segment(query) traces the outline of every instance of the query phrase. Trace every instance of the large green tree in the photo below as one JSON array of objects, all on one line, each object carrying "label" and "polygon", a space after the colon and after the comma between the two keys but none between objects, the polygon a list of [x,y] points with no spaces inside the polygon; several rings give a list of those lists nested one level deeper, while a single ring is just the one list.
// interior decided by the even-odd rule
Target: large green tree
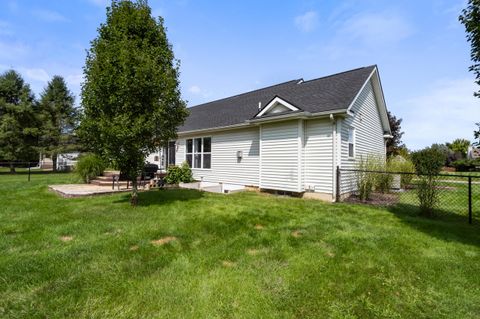
[{"label": "large green tree", "polygon": [[74,105],[74,96],[68,89],[67,84],[61,76],[54,76],[45,88],[41,95],[40,102],[40,110],[42,125],[40,144],[41,151],[51,156],[53,163],[53,169],[56,170],[57,159],[57,155],[61,153],[77,150],[76,139],[74,133],[78,123],[78,111]]},{"label": "large green tree", "polygon": [[[10,70],[0,75],[0,159],[9,162],[30,161],[35,160],[37,155],[36,148],[38,140],[39,130],[38,128],[39,124],[37,116],[38,112],[34,96],[30,89],[29,85],[25,83],[22,77],[15,70]],[[14,165],[10,163],[10,168],[11,172],[15,172]]]},{"label": "large green tree", "polygon": [[154,19],[151,14],[151,10],[146,1],[123,1],[113,1],[107,11],[106,22],[99,27],[97,38],[92,41],[88,52],[84,69],[85,80],[82,86],[82,102],[84,113],[79,132],[86,145],[94,152],[99,154],[128,176],[133,186],[131,201],[134,206],[138,202],[137,187],[137,177],[141,174],[146,156],[154,151],[158,145],[164,145],[167,141],[176,137],[177,127],[183,123],[187,115],[185,103],[181,98],[179,87],[179,68],[166,34],[162,18]]},{"label": "large green tree", "polygon": [[[464,25],[467,35],[467,39],[471,46],[470,56],[473,63],[468,69],[475,74],[476,81],[475,79],[476,84],[480,85],[480,0],[469,0],[466,8],[462,10],[462,13],[459,17],[460,22]],[[480,126],[477,122],[478,130],[474,130],[474,136],[476,140],[480,135]],[[480,97],[480,90],[474,92],[474,96]]]},{"label": "large green tree", "polygon": [[[476,83],[480,85],[480,0],[469,0],[466,8],[462,10],[462,13],[459,17],[460,22],[464,25],[467,35],[467,40],[470,42],[471,46],[470,56],[473,63],[469,68],[475,75],[476,79]],[[480,90],[474,93],[475,96],[480,97]]]}]

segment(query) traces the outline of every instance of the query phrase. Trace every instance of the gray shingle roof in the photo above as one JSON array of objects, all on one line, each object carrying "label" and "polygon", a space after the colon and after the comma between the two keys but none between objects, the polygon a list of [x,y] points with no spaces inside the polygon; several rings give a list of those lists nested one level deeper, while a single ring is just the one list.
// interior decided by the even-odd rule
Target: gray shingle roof
[{"label": "gray shingle roof", "polygon": [[183,126],[179,127],[179,132],[191,131],[240,124],[252,118],[259,112],[258,107],[259,101],[264,108],[276,95],[300,109],[311,113],[347,109],[376,66],[368,66],[308,81],[303,81],[299,79],[286,82],[272,86],[222,99],[188,108],[190,113]]}]

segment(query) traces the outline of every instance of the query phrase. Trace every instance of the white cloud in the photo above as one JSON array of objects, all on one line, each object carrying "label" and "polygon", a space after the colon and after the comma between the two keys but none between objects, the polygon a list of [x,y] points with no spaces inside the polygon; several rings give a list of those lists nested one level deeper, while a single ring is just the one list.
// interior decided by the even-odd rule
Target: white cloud
[{"label": "white cloud", "polygon": [[373,13],[371,12],[364,12],[355,14],[340,21],[336,21],[331,24],[335,26],[336,33],[329,43],[320,45],[314,44],[299,56],[300,59],[319,55],[320,54],[334,60],[349,57],[357,57],[362,56],[371,57],[373,50],[379,51],[395,50],[400,42],[409,37],[414,31],[412,25],[401,14],[390,11]]},{"label": "white cloud", "polygon": [[198,94],[202,93],[202,91],[200,87],[196,85],[191,86],[188,90],[189,92],[194,94]]},{"label": "white cloud", "polygon": [[50,76],[49,75],[44,69],[40,68],[26,68],[22,67],[18,70],[23,74],[24,74],[27,79],[46,83],[50,80]]},{"label": "white cloud", "polygon": [[22,43],[18,42],[10,42],[0,41],[0,59],[4,60],[3,61],[3,62],[7,62],[7,60],[14,60],[22,56],[24,56],[28,53],[29,49],[27,46]]},{"label": "white cloud", "polygon": [[72,74],[67,76],[66,76],[65,80],[67,81],[69,85],[76,86],[80,86],[83,81],[83,74]]},{"label": "white cloud", "polygon": [[91,3],[97,6],[104,7],[108,6],[110,3],[110,1],[108,0],[87,0]]},{"label": "white cloud", "polygon": [[36,17],[44,21],[49,22],[67,22],[68,20],[66,17],[59,13],[55,11],[48,10],[42,9],[38,9],[40,10],[36,10],[32,11],[32,14]]},{"label": "white cloud", "polygon": [[354,15],[346,21],[340,31],[340,33],[354,40],[360,41],[366,44],[382,44],[399,42],[412,34],[412,28],[408,22],[401,16],[397,14],[388,12],[382,12],[380,13],[362,13]]},{"label": "white cloud", "polygon": [[318,23],[318,16],[317,12],[313,11],[308,11],[302,15],[296,16],[294,20],[295,25],[300,31],[304,32],[308,32],[313,31],[316,27]]},{"label": "white cloud", "polygon": [[401,101],[395,104],[394,109],[399,110],[398,115],[403,118],[402,127],[405,133],[403,139],[409,148],[416,149],[431,145],[433,143],[440,143],[451,141],[456,138],[466,138],[472,140],[475,123],[480,121],[480,100],[473,96],[473,92],[479,88],[471,79],[456,79],[452,80],[445,80],[439,81],[430,87],[424,94]]}]

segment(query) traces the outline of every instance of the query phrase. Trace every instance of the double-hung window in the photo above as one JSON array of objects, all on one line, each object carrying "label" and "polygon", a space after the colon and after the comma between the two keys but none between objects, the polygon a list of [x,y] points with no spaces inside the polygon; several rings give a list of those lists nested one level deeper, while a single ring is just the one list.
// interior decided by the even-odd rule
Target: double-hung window
[{"label": "double-hung window", "polygon": [[211,137],[204,137],[200,138],[188,139],[186,141],[186,160],[190,167],[195,168],[211,169]]},{"label": "double-hung window", "polygon": [[348,133],[348,157],[350,158],[354,158],[355,156],[355,129],[352,127],[350,127]]}]

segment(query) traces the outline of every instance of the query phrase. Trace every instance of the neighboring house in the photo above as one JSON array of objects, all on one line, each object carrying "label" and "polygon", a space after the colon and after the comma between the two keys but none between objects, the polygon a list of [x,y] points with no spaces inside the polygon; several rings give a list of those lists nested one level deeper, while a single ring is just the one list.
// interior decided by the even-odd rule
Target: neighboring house
[{"label": "neighboring house", "polygon": [[[56,169],[60,171],[72,170],[77,162],[78,158],[80,154],[79,152],[72,152],[68,153],[57,154],[57,158]],[[51,158],[44,154],[40,154],[39,164],[39,168],[44,169],[53,169],[53,162]]]},{"label": "neighboring house", "polygon": [[[370,66],[307,81],[298,79],[189,108],[190,114],[184,125],[179,128],[178,139],[169,143],[169,147],[150,157],[163,167],[169,164],[179,165],[186,160],[190,164],[195,179],[204,181],[257,187],[263,189],[305,194],[332,201],[336,195],[336,167],[354,168],[357,160],[370,154],[385,158],[385,141],[391,135],[384,98],[377,67]],[[350,192],[351,182],[340,187],[342,193]]]}]

